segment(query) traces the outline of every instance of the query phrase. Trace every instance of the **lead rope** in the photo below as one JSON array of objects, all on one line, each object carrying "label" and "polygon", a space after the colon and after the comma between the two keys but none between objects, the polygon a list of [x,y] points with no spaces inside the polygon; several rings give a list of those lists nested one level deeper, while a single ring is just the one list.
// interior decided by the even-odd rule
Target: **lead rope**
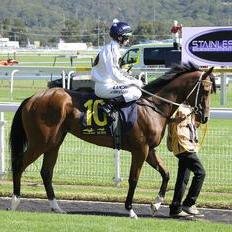
[{"label": "lead rope", "polygon": [[[204,127],[205,128],[201,130],[203,131],[201,141],[199,143],[199,150],[200,150],[202,146],[205,139],[208,128],[208,123],[206,123]],[[202,123],[200,126],[201,129],[202,125],[201,127]]]}]

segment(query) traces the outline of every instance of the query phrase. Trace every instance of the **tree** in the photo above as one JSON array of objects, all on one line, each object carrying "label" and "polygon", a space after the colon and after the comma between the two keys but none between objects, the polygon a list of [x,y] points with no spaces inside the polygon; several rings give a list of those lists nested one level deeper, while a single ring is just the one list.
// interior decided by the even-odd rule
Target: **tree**
[{"label": "tree", "polygon": [[137,43],[143,41],[152,40],[156,40],[168,38],[169,34],[169,28],[167,28],[166,24],[164,24],[158,21],[154,22],[148,21],[140,21],[138,24],[138,25],[134,31],[134,42]]},{"label": "tree", "polygon": [[74,42],[81,41],[81,37],[80,22],[79,20],[66,20],[65,23],[65,28],[62,28],[60,34],[61,34],[61,38],[66,42]]},{"label": "tree", "polygon": [[27,42],[27,36],[25,24],[19,19],[4,19],[1,24],[1,32],[3,37],[7,37],[12,41],[19,41],[20,46],[21,45],[25,45]]}]

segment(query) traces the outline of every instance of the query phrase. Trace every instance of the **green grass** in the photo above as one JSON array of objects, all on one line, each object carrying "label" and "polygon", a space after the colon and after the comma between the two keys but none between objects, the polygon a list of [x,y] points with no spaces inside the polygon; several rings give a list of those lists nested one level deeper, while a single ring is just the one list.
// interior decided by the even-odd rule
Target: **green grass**
[{"label": "green grass", "polygon": [[[86,183],[84,184],[72,184],[58,183],[55,181],[54,187],[57,199],[76,200],[87,200],[111,202],[123,202],[124,204],[128,188],[127,184],[124,183],[118,187],[111,185],[97,185],[94,183],[91,185]],[[197,202],[197,206],[202,207],[215,208],[232,209],[232,193],[226,192],[214,192],[212,188],[211,191],[202,191],[199,198]],[[40,181],[31,179],[27,181],[23,177],[22,188],[22,197],[29,197],[37,198],[46,199],[46,195],[41,179]],[[154,186],[152,187],[144,187],[140,181],[135,193],[134,199],[134,203],[141,203],[148,204],[154,201],[155,197],[158,192],[158,188]],[[4,196],[9,197],[12,193],[12,181],[3,181],[0,185],[0,196]],[[173,188],[168,188],[164,204],[169,205],[172,199],[173,193]]]},{"label": "green grass", "polygon": [[228,87],[226,89],[227,93],[226,94],[225,104],[223,105],[222,105],[220,100],[221,90],[219,89],[218,88],[216,94],[212,94],[211,97],[211,107],[219,107],[217,108],[223,107],[228,108],[232,108],[232,83],[230,83]]},{"label": "green grass", "polygon": [[47,81],[45,80],[35,80],[37,81],[30,80],[24,81],[26,80],[16,80],[14,83],[14,87],[12,96],[11,97],[10,90],[10,82],[5,80],[0,80],[0,102],[20,102],[26,98],[30,96],[41,90],[43,90],[47,88]]},{"label": "green grass", "polygon": [[157,231],[161,232],[172,231],[185,232],[192,231],[196,232],[201,231],[227,232],[231,231],[231,225],[219,223],[213,223],[201,220],[197,221],[188,221],[168,220],[149,218],[139,218],[138,220],[134,220],[124,217],[99,216],[79,215],[67,215],[43,213],[12,212],[0,211],[1,232],[25,232],[29,231],[38,232],[49,232],[54,231],[71,232],[69,231],[84,232],[88,231],[95,232],[120,232],[124,231],[128,232],[143,231]]},{"label": "green grass", "polygon": [[[44,54],[40,52],[29,53],[17,52],[15,58],[12,54],[11,58],[14,58],[20,63],[17,65],[22,66],[53,66],[53,63],[55,67],[61,66],[66,67],[71,66],[71,62],[70,58],[71,56],[75,56],[78,54],[73,54],[73,52],[65,53],[67,54],[60,52],[50,52],[46,54]],[[84,64],[85,67],[91,67],[91,58],[94,59],[96,55],[95,51],[88,52],[90,51],[81,51],[78,58],[74,57],[73,58],[73,66],[80,66],[80,63]],[[8,55],[6,54],[1,54],[0,52],[0,60],[8,59]]]}]

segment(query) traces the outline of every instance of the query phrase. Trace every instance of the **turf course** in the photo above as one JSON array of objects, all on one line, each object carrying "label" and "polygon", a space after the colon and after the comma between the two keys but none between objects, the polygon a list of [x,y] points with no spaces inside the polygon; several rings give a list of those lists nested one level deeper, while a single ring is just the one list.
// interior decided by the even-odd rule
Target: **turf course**
[{"label": "turf course", "polygon": [[19,232],[32,231],[41,232],[60,231],[65,232],[74,231],[83,232],[87,231],[98,232],[118,232],[125,231],[129,232],[142,231],[175,231],[182,232],[191,231],[198,232],[202,231],[227,232],[231,231],[231,225],[229,225],[218,223],[212,223],[203,221],[191,222],[172,220],[162,220],[142,218],[138,220],[130,220],[127,218],[104,216],[71,215],[63,215],[44,213],[34,213],[16,212],[12,212],[0,211],[1,232]]}]

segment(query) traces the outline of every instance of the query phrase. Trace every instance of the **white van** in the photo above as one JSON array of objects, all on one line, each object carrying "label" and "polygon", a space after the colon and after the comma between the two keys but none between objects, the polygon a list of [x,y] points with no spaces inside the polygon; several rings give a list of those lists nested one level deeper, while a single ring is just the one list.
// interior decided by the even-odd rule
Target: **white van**
[{"label": "white van", "polygon": [[174,49],[173,44],[171,43],[152,43],[150,44],[139,44],[131,46],[123,55],[120,61],[120,67],[124,69],[128,69],[131,66],[133,66],[133,69],[138,70],[144,71],[146,69],[158,67],[170,67],[172,64],[181,62],[181,51],[179,50]]}]

